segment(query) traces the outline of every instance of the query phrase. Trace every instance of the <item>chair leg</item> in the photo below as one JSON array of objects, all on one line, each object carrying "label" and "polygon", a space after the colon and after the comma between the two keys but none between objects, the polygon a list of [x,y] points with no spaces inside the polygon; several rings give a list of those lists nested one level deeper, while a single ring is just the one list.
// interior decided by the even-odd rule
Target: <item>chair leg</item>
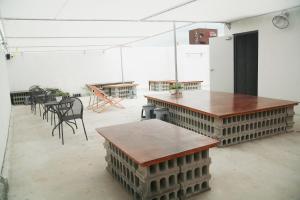
[{"label": "chair leg", "polygon": [[[71,127],[71,128],[73,132],[73,134],[75,134],[75,130],[74,129],[68,122],[69,121],[65,121],[66,124]],[[71,122],[70,121],[70,123],[71,123]]]},{"label": "chair leg", "polygon": [[41,115],[41,107],[39,103],[39,107],[40,117]]},{"label": "chair leg", "polygon": [[59,124],[59,140],[61,137],[61,124]]},{"label": "chair leg", "polygon": [[88,139],[85,127],[83,119],[81,119],[84,131],[86,138],[87,141]]},{"label": "chair leg", "polygon": [[60,128],[60,124],[57,124],[57,126],[56,124],[52,130],[52,136],[54,136],[54,132],[58,125],[59,130]]},{"label": "chair leg", "polygon": [[56,125],[56,116],[55,118],[56,114],[54,113],[53,112],[54,118],[53,116],[54,120],[54,125]]},{"label": "chair leg", "polygon": [[78,128],[77,123],[75,119],[74,118],[74,123],[77,130]]},{"label": "chair leg", "polygon": [[62,145],[64,145],[64,141],[63,128],[63,121],[61,124],[61,133],[62,141]]}]

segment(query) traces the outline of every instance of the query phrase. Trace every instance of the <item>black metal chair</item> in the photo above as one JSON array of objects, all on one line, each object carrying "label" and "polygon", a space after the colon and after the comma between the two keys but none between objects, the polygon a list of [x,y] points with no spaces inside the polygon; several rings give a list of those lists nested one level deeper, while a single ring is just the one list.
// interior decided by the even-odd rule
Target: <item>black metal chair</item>
[{"label": "black metal chair", "polygon": [[[52,90],[46,89],[45,92],[45,97],[42,99],[41,99],[43,102],[42,106],[44,110],[43,117],[43,119],[46,118],[48,123],[48,115],[50,111],[51,113],[51,126],[52,124],[52,120],[54,111],[51,108],[48,103],[50,103],[50,106],[52,102],[56,102],[55,92]],[[55,118],[55,115],[54,116]]]},{"label": "black metal chair", "polygon": [[56,112],[58,116],[59,122],[54,128],[51,135],[55,135],[53,133],[56,127],[60,128],[59,129],[59,138],[61,134],[62,142],[62,144],[64,144],[63,127],[63,122],[64,122],[69,126],[71,127],[74,134],[75,134],[74,128],[70,125],[73,124],[77,127],[76,119],[81,119],[86,139],[87,141],[88,139],[83,118],[83,105],[80,99],[75,97],[68,97],[70,98],[65,98],[61,100],[59,104],[55,107],[55,112]]},{"label": "black metal chair", "polygon": [[44,90],[38,86],[33,86],[31,87],[30,88],[30,95],[31,107],[32,113],[33,111],[36,115],[36,107],[38,103],[39,106],[39,110],[41,116],[41,104],[45,103],[44,102],[45,97],[46,93],[45,90]]}]

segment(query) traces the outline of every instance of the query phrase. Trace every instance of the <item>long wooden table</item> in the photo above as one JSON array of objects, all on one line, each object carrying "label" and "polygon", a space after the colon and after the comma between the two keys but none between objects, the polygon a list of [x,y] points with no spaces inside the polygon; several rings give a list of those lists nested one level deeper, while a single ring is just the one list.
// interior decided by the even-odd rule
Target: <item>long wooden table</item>
[{"label": "long wooden table", "polygon": [[188,197],[193,195],[210,189],[209,182],[211,176],[209,172],[209,167],[211,160],[209,156],[209,148],[216,146],[218,141],[205,136],[195,134],[191,131],[156,119],[101,128],[96,129],[106,140],[104,144],[107,152],[106,159],[108,164],[107,169],[124,187],[132,195],[134,199],[150,200],[157,199],[176,199]]},{"label": "long wooden table", "polygon": [[220,140],[220,146],[225,146],[247,141],[281,133],[285,133],[292,130],[294,122],[293,118],[294,114],[294,106],[298,105],[298,102],[259,97],[246,95],[207,91],[185,91],[181,97],[173,96],[169,94],[154,94],[145,96],[149,103],[155,104],[158,107],[168,107],[170,114],[170,122],[182,127],[192,130],[196,132]]}]

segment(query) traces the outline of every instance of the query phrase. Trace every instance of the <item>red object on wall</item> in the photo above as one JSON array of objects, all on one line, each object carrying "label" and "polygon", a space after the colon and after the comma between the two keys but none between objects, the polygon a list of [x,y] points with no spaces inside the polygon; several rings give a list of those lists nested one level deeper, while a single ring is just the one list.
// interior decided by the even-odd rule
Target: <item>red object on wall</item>
[{"label": "red object on wall", "polygon": [[217,37],[217,29],[194,29],[189,31],[189,43],[192,44],[209,44],[209,38],[212,37]]}]

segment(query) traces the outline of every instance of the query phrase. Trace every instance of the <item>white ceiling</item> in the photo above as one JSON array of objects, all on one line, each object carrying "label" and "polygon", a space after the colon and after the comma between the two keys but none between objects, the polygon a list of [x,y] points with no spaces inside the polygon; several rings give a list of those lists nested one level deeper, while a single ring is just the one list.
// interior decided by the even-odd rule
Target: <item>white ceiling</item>
[{"label": "white ceiling", "polygon": [[[57,48],[70,49],[106,49],[118,45],[126,44],[164,32],[171,31],[173,27],[171,21],[175,20],[180,22],[175,23],[177,27],[188,26],[183,29],[186,36],[189,29],[188,25],[192,22],[228,22],[247,17],[259,15],[293,7],[300,5],[300,0],[253,0],[249,1],[235,0],[0,0],[0,12],[8,45],[14,48],[18,47],[19,50],[38,48],[52,49],[56,46],[62,46]],[[221,29],[223,25],[215,24],[207,25],[205,27],[213,27]],[[193,28],[202,27],[205,25],[199,24],[193,24]]]},{"label": "white ceiling", "polygon": [[220,22],[230,22],[244,18],[260,15],[289,8],[295,7],[300,5],[300,0],[199,0],[187,5],[163,14],[162,14],[150,19],[157,20],[178,20],[197,21]]}]

